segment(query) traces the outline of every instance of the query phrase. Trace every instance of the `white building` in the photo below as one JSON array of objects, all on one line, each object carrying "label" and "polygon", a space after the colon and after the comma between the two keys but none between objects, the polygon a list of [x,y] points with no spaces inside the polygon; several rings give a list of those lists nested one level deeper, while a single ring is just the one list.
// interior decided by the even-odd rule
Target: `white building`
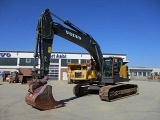
[{"label": "white building", "polygon": [[[79,53],[61,52],[52,52],[51,57],[50,63],[49,74],[51,78],[51,80],[67,80],[67,64],[70,63],[86,63],[91,57],[89,53]],[[0,51],[0,71],[15,71],[19,69],[20,68],[32,68],[34,64],[34,56],[33,58],[34,53],[30,51]],[[102,55],[105,57],[110,57],[112,56],[121,57],[123,58],[125,62],[129,62],[126,59],[126,54],[106,54],[108,53]],[[40,60],[37,59],[35,64],[39,65],[38,66],[39,69],[40,65]]]},{"label": "white building", "polygon": [[131,74],[131,79],[141,79],[139,80],[144,79],[148,79],[149,76],[160,75],[160,68],[153,68],[139,67],[132,67],[134,68],[129,68],[130,76]]}]

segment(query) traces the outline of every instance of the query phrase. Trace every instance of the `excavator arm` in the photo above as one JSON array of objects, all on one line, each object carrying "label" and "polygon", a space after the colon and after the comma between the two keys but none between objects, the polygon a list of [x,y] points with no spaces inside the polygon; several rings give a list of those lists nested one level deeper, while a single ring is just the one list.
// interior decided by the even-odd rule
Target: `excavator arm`
[{"label": "excavator arm", "polygon": [[[50,9],[46,9],[42,14],[38,22],[37,28],[37,32],[36,47],[34,54],[35,59],[37,58],[35,57],[40,57],[41,64],[40,65],[40,74],[41,78],[42,78],[48,74],[50,59],[52,48],[53,39],[54,35],[57,35],[65,39],[82,47],[87,50],[97,63],[97,68],[96,66],[97,71],[101,71],[102,69],[102,62],[103,58],[102,53],[100,47],[96,41],[88,34],[84,32],[74,25],[68,21],[69,20],[64,21],[60,18],[55,15],[48,10]],[[52,15],[60,20],[66,25],[69,27],[70,28],[68,28],[64,26],[59,23],[54,22],[51,16]],[[36,67],[34,64],[34,68]],[[39,52],[39,56],[38,54]]]}]

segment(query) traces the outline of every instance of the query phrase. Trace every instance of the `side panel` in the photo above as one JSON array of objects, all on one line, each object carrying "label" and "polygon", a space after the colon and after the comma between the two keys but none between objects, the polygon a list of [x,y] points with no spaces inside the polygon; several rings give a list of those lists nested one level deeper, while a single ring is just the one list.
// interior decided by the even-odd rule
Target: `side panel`
[{"label": "side panel", "polygon": [[128,66],[124,65],[122,66],[121,66],[119,74],[121,74],[119,75],[126,79],[127,77],[128,79]]}]

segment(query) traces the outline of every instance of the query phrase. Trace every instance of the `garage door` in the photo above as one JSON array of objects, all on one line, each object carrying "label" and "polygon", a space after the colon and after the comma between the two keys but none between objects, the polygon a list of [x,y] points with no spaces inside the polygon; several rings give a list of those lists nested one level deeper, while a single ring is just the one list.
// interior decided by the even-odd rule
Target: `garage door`
[{"label": "garage door", "polygon": [[58,80],[59,78],[59,65],[50,65],[49,70],[49,80]]}]

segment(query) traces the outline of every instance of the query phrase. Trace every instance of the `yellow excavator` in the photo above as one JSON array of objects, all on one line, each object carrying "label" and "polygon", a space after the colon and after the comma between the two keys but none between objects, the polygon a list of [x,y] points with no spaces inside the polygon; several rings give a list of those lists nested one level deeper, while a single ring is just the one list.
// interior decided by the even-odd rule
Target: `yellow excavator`
[{"label": "yellow excavator", "polygon": [[[56,35],[61,37],[80,46],[85,49],[89,52],[93,59],[91,60],[90,69],[86,72],[90,72],[94,79],[86,80],[74,86],[73,90],[74,96],[79,97],[84,96],[88,94],[93,93],[93,91],[99,91],[99,96],[101,100],[106,101],[112,101],[132,95],[136,95],[139,87],[135,84],[127,84],[122,82],[129,82],[128,73],[128,67],[124,63],[122,58],[116,57],[109,57],[107,58],[103,57],[101,50],[99,45],[94,38],[77,27],[67,20],[65,21],[49,11],[47,8],[41,15],[38,21],[37,27],[36,32],[37,30],[37,35],[34,55],[35,61],[38,57],[40,60],[40,69],[37,68],[35,64],[33,67],[33,81],[29,84],[29,88],[28,93],[25,98],[26,103],[38,109],[43,110],[54,109],[52,108],[62,107],[63,105],[57,102],[54,98],[52,94],[52,86],[46,84],[48,79],[50,60],[52,49],[53,38],[55,34]],[[51,15],[55,17],[64,23],[68,27],[66,27],[59,23],[53,21]],[[81,76],[81,72],[76,75]]]}]

